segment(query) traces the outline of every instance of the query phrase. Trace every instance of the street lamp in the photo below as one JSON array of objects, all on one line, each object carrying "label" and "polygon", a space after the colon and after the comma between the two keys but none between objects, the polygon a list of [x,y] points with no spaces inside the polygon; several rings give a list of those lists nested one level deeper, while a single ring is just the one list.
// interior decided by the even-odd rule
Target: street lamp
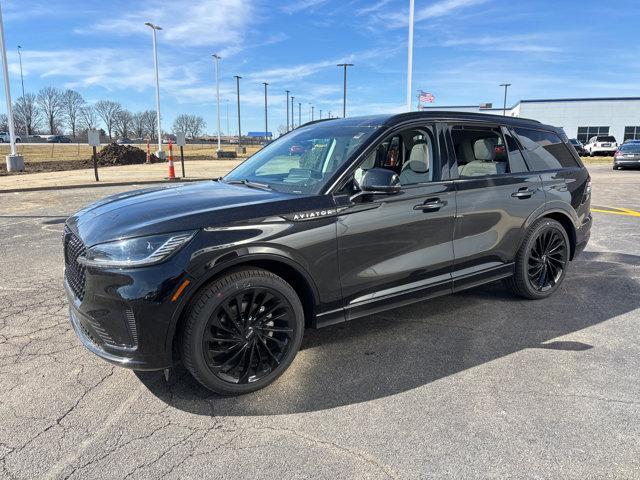
[{"label": "street lamp", "polygon": [[506,109],[507,93],[508,87],[512,85],[509,83],[503,83],[505,84],[500,84],[501,87],[504,87],[504,95],[503,112],[503,116],[506,116]]},{"label": "street lamp", "polygon": [[343,118],[347,117],[346,116],[346,102],[347,80],[347,68],[350,66],[354,66],[353,64],[347,63],[337,64],[338,67],[343,67],[344,71],[343,78]]},{"label": "street lamp", "polygon": [[264,88],[264,95],[265,115],[265,143],[268,139],[268,113],[267,92],[267,88],[269,84],[267,82],[263,82]]},{"label": "street lamp", "polygon": [[289,98],[290,90],[285,90],[286,94],[286,120],[286,129],[288,133],[290,131],[289,126],[290,125],[289,120]]},{"label": "street lamp", "polygon": [[227,136],[230,136],[229,116],[229,99],[226,99],[226,130]]},{"label": "street lamp", "polygon": [[240,85],[239,80],[243,77],[236,75],[233,77],[236,78],[237,90],[237,106],[238,128],[238,147],[240,150],[241,146],[241,124],[240,101]]},{"label": "street lamp", "polygon": [[219,60],[222,58],[217,54],[211,54],[214,60],[215,66],[216,88],[217,112],[217,152],[221,152],[221,146],[220,123],[220,105],[219,82]]},{"label": "street lamp", "polygon": [[158,149],[155,155],[160,159],[164,159],[164,153],[162,149],[160,103],[159,80],[158,65],[157,48],[156,31],[163,29],[159,26],[155,25],[150,22],[146,22],[145,25],[151,28],[153,33],[152,37],[153,39],[153,49],[155,73],[156,85],[156,103],[157,123]]},{"label": "street lamp", "polygon": [[16,143],[13,116],[9,78],[3,22],[1,8],[0,9],[0,47],[2,55],[3,73],[5,88],[7,115],[11,147],[11,154],[6,156],[6,161],[7,171],[24,171],[24,164],[23,157],[17,154],[16,147]]},{"label": "street lamp", "polygon": [[322,109],[319,109],[319,119],[322,119]]},{"label": "street lamp", "polygon": [[414,28],[414,0],[410,0],[409,5],[409,20],[408,43],[408,54],[407,77],[407,111],[412,112],[412,74],[413,52]]},{"label": "street lamp", "polygon": [[295,97],[293,96],[291,96],[291,129],[292,131],[295,127],[294,114],[294,101]]},{"label": "street lamp", "polygon": [[311,109],[311,121],[314,121],[314,110],[315,108],[312,104]]},{"label": "street lamp", "polygon": [[299,119],[298,124],[300,127],[301,123],[301,102],[298,102],[299,112],[298,111],[299,115]]},{"label": "street lamp", "polygon": [[[24,86],[23,71],[21,55],[22,46],[18,45],[17,50],[18,51],[20,71],[21,79],[22,95],[23,107],[26,107],[25,92]],[[29,125],[25,117],[25,129],[26,135],[28,138],[30,134],[30,130]]]}]

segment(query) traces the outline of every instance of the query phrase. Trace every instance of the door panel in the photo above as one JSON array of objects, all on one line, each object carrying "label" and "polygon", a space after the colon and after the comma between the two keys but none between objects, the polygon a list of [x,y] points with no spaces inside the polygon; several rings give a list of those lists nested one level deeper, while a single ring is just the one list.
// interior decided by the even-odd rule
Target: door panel
[{"label": "door panel", "polygon": [[456,222],[454,237],[454,246],[455,258],[453,275],[455,291],[475,285],[480,278],[489,277],[500,277],[511,273],[511,265],[523,238],[523,226],[533,213],[544,208],[545,198],[540,177],[534,173],[518,173],[496,176],[456,180],[458,215]]},{"label": "door panel", "polygon": [[372,209],[362,210],[361,204],[345,208],[338,218],[338,242],[341,284],[348,319],[410,302],[427,296],[450,292],[451,271],[453,263],[453,248],[452,244],[456,205],[455,188],[452,181],[419,185],[404,189],[399,194],[375,198],[371,203]]}]

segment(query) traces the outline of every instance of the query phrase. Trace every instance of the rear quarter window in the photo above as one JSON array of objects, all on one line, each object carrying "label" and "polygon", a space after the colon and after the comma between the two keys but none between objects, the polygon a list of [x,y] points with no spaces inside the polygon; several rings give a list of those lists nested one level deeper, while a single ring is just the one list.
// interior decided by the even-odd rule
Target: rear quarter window
[{"label": "rear quarter window", "polygon": [[529,162],[532,169],[536,171],[576,167],[579,165],[568,148],[557,134],[551,132],[533,129],[523,128],[514,128],[523,147],[527,150]]}]

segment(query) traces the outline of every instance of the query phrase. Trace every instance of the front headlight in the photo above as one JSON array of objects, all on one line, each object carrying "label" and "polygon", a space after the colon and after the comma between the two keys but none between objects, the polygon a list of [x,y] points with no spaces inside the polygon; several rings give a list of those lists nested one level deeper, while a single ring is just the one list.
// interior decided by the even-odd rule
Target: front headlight
[{"label": "front headlight", "polygon": [[195,235],[196,231],[189,231],[126,239],[96,245],[87,249],[84,256],[78,257],[78,262],[86,266],[99,267],[118,267],[122,268],[144,266],[160,263],[177,251]]}]

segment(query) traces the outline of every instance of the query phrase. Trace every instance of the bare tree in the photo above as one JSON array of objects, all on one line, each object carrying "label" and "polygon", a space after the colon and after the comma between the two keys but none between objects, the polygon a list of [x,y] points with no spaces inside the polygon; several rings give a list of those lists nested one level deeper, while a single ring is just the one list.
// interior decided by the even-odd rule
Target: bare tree
[{"label": "bare tree", "polygon": [[6,114],[2,113],[1,115],[0,113],[0,131],[5,132],[9,131],[8,130],[8,118]]},{"label": "bare tree", "polygon": [[107,130],[108,135],[111,140],[112,134],[115,124],[116,117],[118,112],[122,110],[122,106],[117,102],[109,100],[101,100],[95,103],[95,110],[98,115],[104,123]]},{"label": "bare tree", "polygon": [[144,137],[145,133],[144,116],[144,112],[137,112],[132,115],[132,122],[131,131],[133,135],[136,139],[140,139]]},{"label": "bare tree", "polygon": [[195,115],[190,115],[189,128],[188,133],[191,138],[194,139],[200,136],[206,126],[206,123],[203,117]]},{"label": "bare tree", "polygon": [[83,130],[93,130],[97,128],[99,120],[98,116],[94,107],[90,105],[85,105],[80,109],[79,116],[79,124]]},{"label": "bare tree", "polygon": [[59,127],[62,122],[63,112],[62,91],[54,87],[45,87],[40,90],[37,95],[37,103],[46,120],[48,128],[50,134],[56,134]]},{"label": "bare tree", "polygon": [[118,111],[115,115],[114,122],[114,126],[116,134],[121,137],[127,137],[132,128],[133,122],[133,115],[127,110],[123,109]]},{"label": "bare tree", "polygon": [[62,95],[62,104],[65,117],[67,124],[71,131],[73,139],[75,138],[79,120],[80,112],[85,103],[83,97],[76,91],[68,89]]},{"label": "bare tree", "polygon": [[143,117],[144,135],[153,140],[156,129],[156,112],[152,110],[147,110],[142,113]]},{"label": "bare tree", "polygon": [[175,119],[173,125],[173,132],[180,132],[185,134],[185,135],[189,132],[190,116],[186,114],[179,114]]},{"label": "bare tree", "polygon": [[38,127],[40,120],[40,112],[38,108],[36,94],[28,93],[23,97],[19,97],[14,104],[14,119],[18,131],[23,132],[27,135],[32,134]]}]

